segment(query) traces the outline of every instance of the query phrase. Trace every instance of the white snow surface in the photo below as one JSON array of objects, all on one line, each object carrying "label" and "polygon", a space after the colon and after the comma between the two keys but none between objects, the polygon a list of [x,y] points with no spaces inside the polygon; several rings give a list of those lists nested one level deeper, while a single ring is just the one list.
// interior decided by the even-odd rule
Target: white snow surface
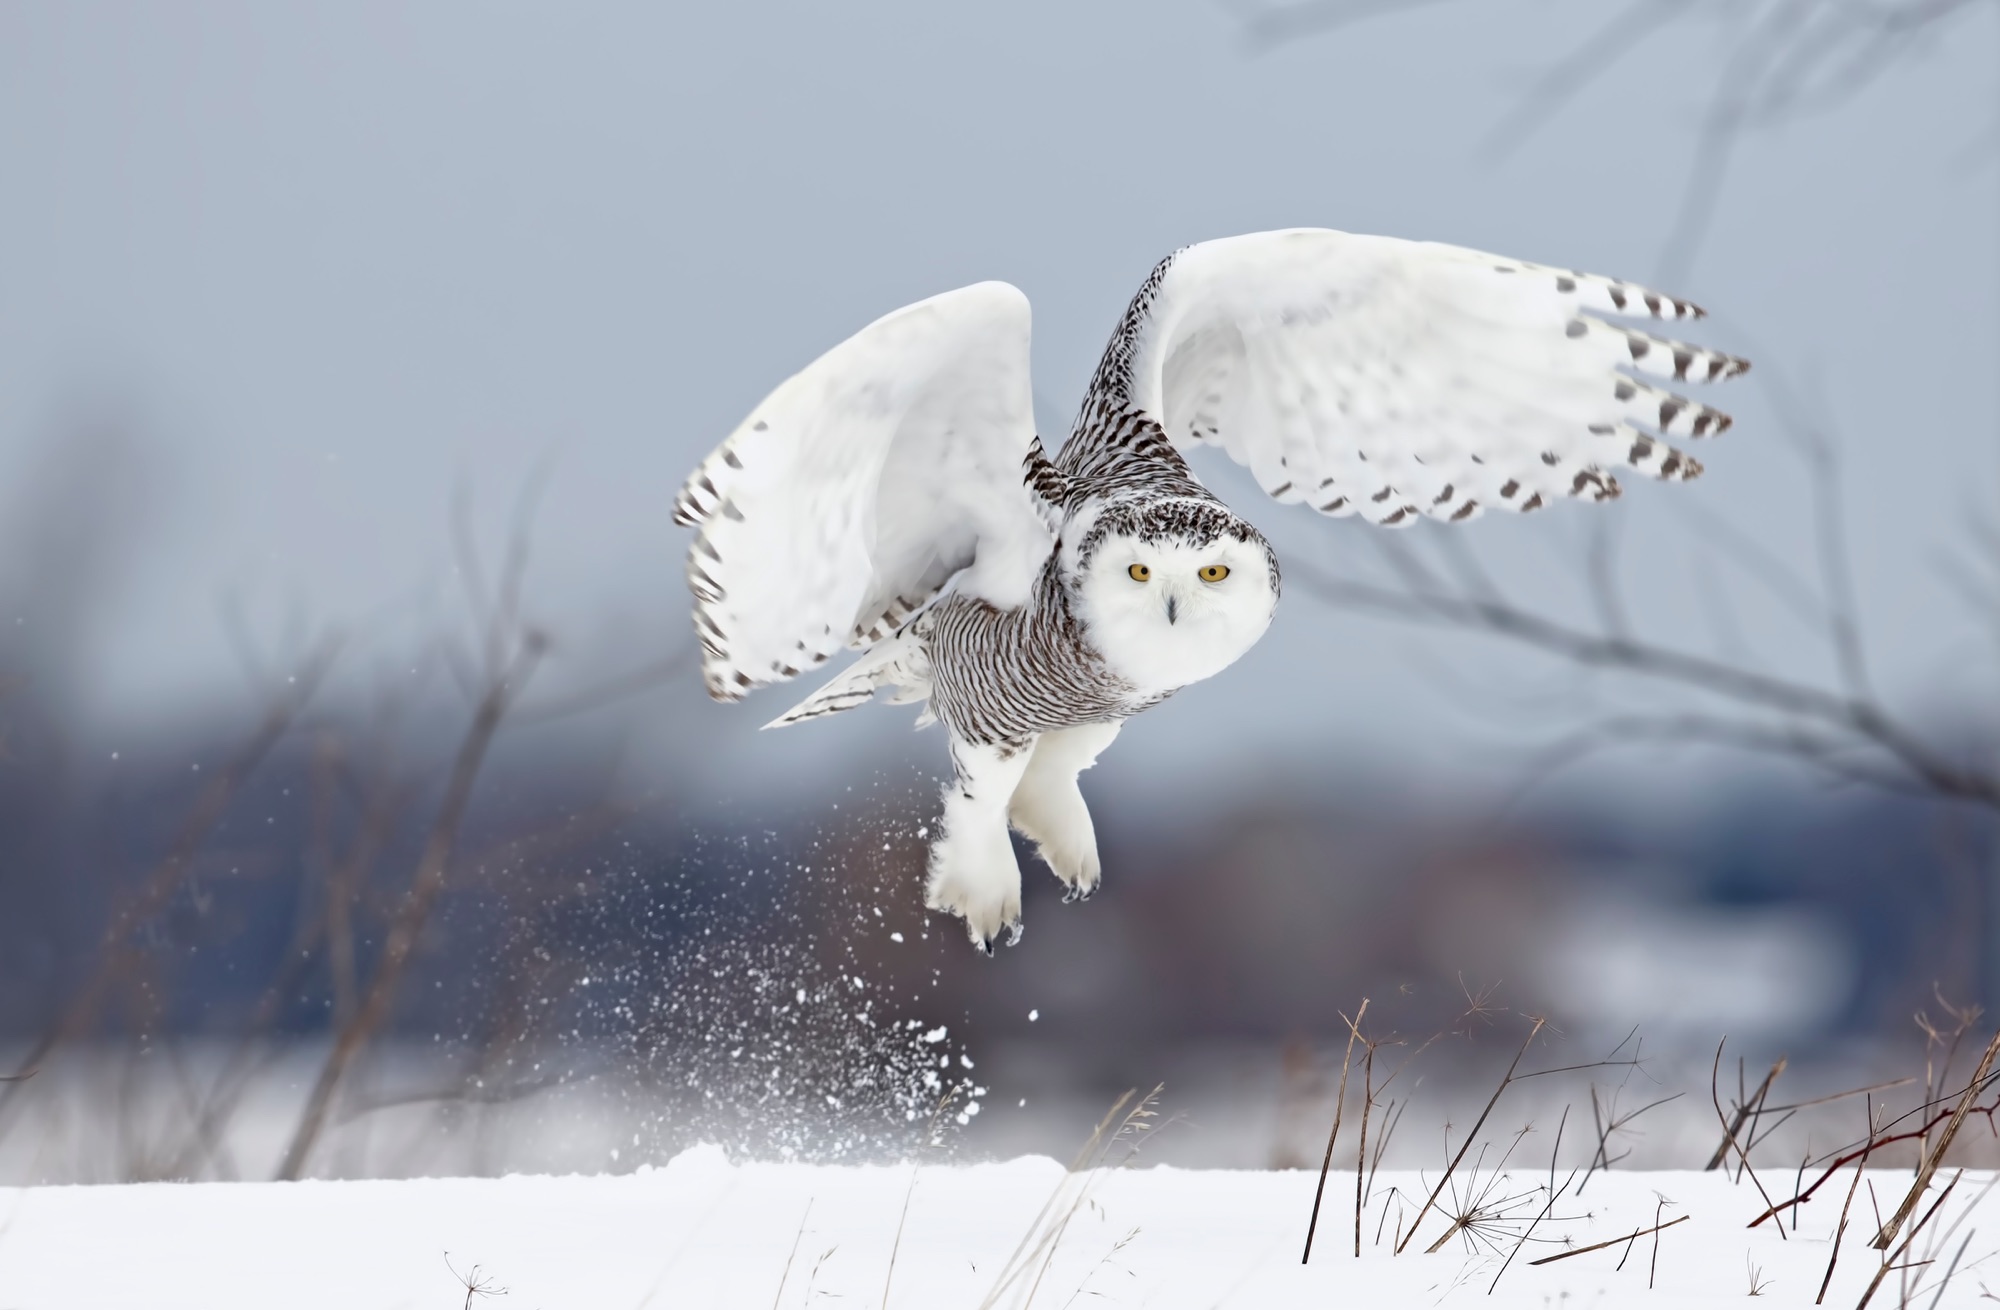
[{"label": "white snow surface", "polygon": [[[1826,1262],[1848,1175],[1824,1187],[1793,1233],[1744,1226],[1761,1208],[1754,1186],[1716,1173],[1599,1173],[1579,1201],[1566,1196],[1502,1274],[1501,1260],[1542,1203],[1540,1192],[1492,1234],[1495,1250],[1453,1239],[1436,1255],[1421,1252],[1447,1225],[1434,1213],[1401,1257],[1375,1223],[1391,1188],[1420,1198],[1428,1189],[1416,1174],[1379,1174],[1354,1258],[1353,1173],[1332,1173],[1312,1265],[1301,1267],[1300,1250],[1316,1178],[1312,1173],[1128,1168],[1073,1175],[1047,1157],[977,1165],[829,1166],[730,1163],[717,1147],[688,1151],[663,1168],[613,1176],[126,1185],[0,1189],[0,1307],[41,1310],[93,1307],[439,1307],[468,1304],[463,1275],[490,1280],[470,1304],[504,1307],[888,1307],[1069,1306],[1233,1307],[1490,1305],[1501,1307],[1675,1307],[1741,1303],[1756,1268],[1765,1305],[1812,1305]],[[1938,1307],[1977,1304],[2000,1259],[1977,1263],[2000,1242],[1988,1175],[1967,1175],[1908,1258],[1936,1263],[1887,1278],[1872,1304],[1927,1306],[1954,1253],[1967,1243]],[[1879,1266],[1867,1187],[1861,1188],[1826,1305],[1853,1306]],[[1063,1230],[1045,1270],[1037,1258],[1000,1298],[986,1301],[1023,1238],[1049,1213]],[[1536,1267],[1528,1261],[1652,1225],[1662,1196],[1665,1218],[1691,1217],[1660,1235],[1656,1274],[1652,1237]],[[1907,1172],[1868,1171],[1885,1214],[1910,1184]],[[1494,1198],[1540,1187],[1546,1171],[1513,1170]]]}]

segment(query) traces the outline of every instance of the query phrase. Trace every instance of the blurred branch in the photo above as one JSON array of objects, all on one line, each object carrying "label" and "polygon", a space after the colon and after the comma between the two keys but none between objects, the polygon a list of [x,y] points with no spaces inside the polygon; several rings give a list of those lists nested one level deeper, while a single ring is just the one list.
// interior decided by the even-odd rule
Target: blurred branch
[{"label": "blurred branch", "polygon": [[473,789],[495,735],[515,697],[532,676],[546,649],[546,641],[537,630],[524,631],[512,656],[487,685],[456,754],[443,799],[356,1014],[339,1030],[276,1175],[280,1180],[298,1179],[313,1147],[325,1126],[334,1094],[352,1062],[385,1021],[432,910],[445,885],[447,873]]},{"label": "blurred branch", "polygon": [[[0,671],[0,699],[4,699],[26,683],[26,679]],[[13,761],[9,748],[5,722],[0,722],[0,765]]]},{"label": "blurred branch", "polygon": [[[362,886],[378,860],[408,801],[407,790],[397,784],[384,760],[365,781],[357,828],[346,850],[334,859],[330,850],[319,913],[301,922],[281,958],[281,967],[263,993],[217,1077],[189,1115],[190,1129],[166,1173],[173,1177],[193,1177],[202,1161],[214,1154],[223,1132],[263,1062],[255,1058],[258,1043],[263,1040],[323,952],[332,972],[335,1025],[346,1025],[355,1011],[353,911]],[[334,777],[344,763],[336,744],[323,740],[315,757],[315,810],[329,806]],[[331,848],[331,835],[321,835],[317,841]]]},{"label": "blurred branch", "polygon": [[[1631,0],[1549,66],[1486,137],[1486,149],[1504,152],[1527,140],[1625,57],[1637,53],[1672,25],[1698,15],[1709,15],[1727,28],[1724,49],[1698,129],[1692,163],[1680,189],[1680,201],[1665,243],[1658,277],[1666,283],[1685,279],[1712,222],[1736,150],[1745,134],[1836,109],[1904,62],[1926,37],[1979,6],[1982,0],[1794,0]],[[1258,53],[1447,0],[1239,0],[1224,6],[1236,17],[1247,45]]]},{"label": "blurred branch", "polygon": [[281,1181],[300,1177],[313,1148],[327,1126],[335,1095],[354,1061],[387,1020],[434,907],[447,886],[472,792],[498,731],[550,648],[546,632],[521,620],[520,596],[529,557],[532,512],[541,482],[538,478],[525,489],[517,506],[497,586],[489,593],[470,531],[468,498],[462,494],[454,503],[453,529],[474,626],[483,641],[482,681],[474,713],[454,757],[443,796],[367,984],[354,1011],[338,1029],[276,1174]]},{"label": "blurred branch", "polygon": [[677,678],[696,666],[694,647],[688,646],[675,653],[569,694],[524,707],[515,713],[512,720],[517,726],[545,722],[603,708],[651,691]]},{"label": "blurred branch", "polygon": [[1306,0],[1302,3],[1251,2],[1226,4],[1242,25],[1245,39],[1254,50],[1267,50],[1334,31],[1375,18],[1454,0]]},{"label": "blurred branch", "polygon": [[[1795,730],[1769,738],[1766,744],[1825,767],[1837,744],[1872,746],[1931,791],[2000,809],[2000,776],[1950,760],[1869,697],[1848,695],[1757,672],[1634,637],[1588,631],[1509,603],[1424,588],[1397,589],[1338,578],[1308,565],[1291,564],[1286,574],[1298,577],[1307,590],[1335,604],[1369,613],[1440,627],[1480,632],[1518,642],[1588,668],[1604,669],[1687,687],[1749,709],[1769,711],[1793,721]],[[1689,737],[1703,731],[1706,721],[1690,720],[1683,724]],[[1744,742],[1757,738],[1750,728],[1736,729]]]},{"label": "blurred branch", "polygon": [[[1287,573],[1308,591],[1336,605],[1402,621],[1493,636],[1544,652],[1570,664],[1693,691],[1712,703],[1699,711],[1602,716],[1556,741],[1543,754],[1528,783],[1613,746],[1670,742],[1706,744],[1790,758],[1838,779],[1888,790],[1959,799],[2000,811],[2000,774],[1993,763],[1968,763],[1888,709],[1871,683],[1843,512],[1841,467],[1831,426],[1808,413],[1779,370],[1765,368],[1789,443],[1809,468],[1818,588],[1723,519],[1691,503],[1684,507],[1708,539],[1728,545],[1727,558],[1826,641],[1837,687],[1752,668],[1742,659],[1699,654],[1638,635],[1620,598],[1612,529],[1597,529],[1583,564],[1583,583],[1596,618],[1594,627],[1559,619],[1510,600],[1483,572],[1448,579],[1382,534],[1370,534],[1400,586],[1337,577],[1306,563],[1287,564]],[[1449,559],[1467,553],[1462,541],[1439,543]]]},{"label": "blurred branch", "polygon": [[[22,1060],[21,1067],[36,1068],[60,1045],[89,1031],[114,987],[136,968],[142,951],[133,939],[139,927],[155,919],[185,882],[195,861],[245,783],[299,717],[334,661],[341,642],[329,637],[318,644],[274,700],[256,728],[204,787],[169,843],[168,855],[116,911],[99,944],[95,967],[78,992]],[[0,1114],[4,1114],[21,1084],[15,1081],[0,1089]]]}]

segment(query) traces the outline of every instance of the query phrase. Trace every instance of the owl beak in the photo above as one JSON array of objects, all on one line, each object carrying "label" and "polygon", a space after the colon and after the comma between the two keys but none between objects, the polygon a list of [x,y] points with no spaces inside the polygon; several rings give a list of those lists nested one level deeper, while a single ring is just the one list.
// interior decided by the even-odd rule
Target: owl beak
[{"label": "owl beak", "polygon": [[1165,600],[1166,615],[1170,625],[1176,623],[1177,611],[1177,597],[1170,594]]}]

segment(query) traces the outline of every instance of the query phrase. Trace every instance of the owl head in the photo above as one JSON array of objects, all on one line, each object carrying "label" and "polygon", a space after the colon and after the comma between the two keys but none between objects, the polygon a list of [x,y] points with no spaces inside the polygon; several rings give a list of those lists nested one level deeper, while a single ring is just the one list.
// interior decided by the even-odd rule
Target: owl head
[{"label": "owl head", "polygon": [[1276,556],[1255,528],[1212,499],[1190,496],[1153,498],[1134,504],[1109,506],[1091,522],[1073,525],[1080,529],[1070,543],[1071,585],[1088,638],[1114,670],[1144,693],[1164,692],[1215,675],[1246,653],[1267,630],[1280,592]]}]

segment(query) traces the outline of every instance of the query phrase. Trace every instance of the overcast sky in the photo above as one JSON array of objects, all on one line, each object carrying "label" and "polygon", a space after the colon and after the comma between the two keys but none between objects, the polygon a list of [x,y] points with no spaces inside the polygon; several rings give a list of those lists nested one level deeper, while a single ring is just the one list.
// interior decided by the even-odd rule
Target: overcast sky
[{"label": "overcast sky", "polygon": [[[1492,131],[1535,81],[1610,12],[1603,0],[1434,4],[1259,52],[1226,7],[1201,0],[992,4],[34,4],[0,0],[0,511],[23,523],[47,490],[35,475],[83,415],[130,431],[116,461],[139,485],[120,505],[138,552],[77,666],[99,726],[136,722],[242,688],[220,613],[233,594],[262,643],[278,644],[289,614],[374,632],[383,652],[451,595],[447,505],[469,483],[492,539],[514,494],[545,466],[531,604],[582,649],[614,636],[638,662],[687,635],[678,533],[666,510],[681,477],[772,385],[855,328],[895,306],[978,278],[1010,279],[1032,296],[1042,423],[1060,435],[1112,322],[1153,261],[1178,244],[1262,228],[1308,224],[1436,239],[1642,280],[1657,278],[1726,33],[1705,17],[1668,29],[1626,55],[1539,130]],[[1748,137],[1726,179],[1708,240],[1670,289],[1711,307],[1701,338],[1755,356],[1760,369],[1721,400],[1740,418],[1693,487],[1633,486],[1622,503],[1460,529],[1510,588],[1565,604],[1594,514],[1627,519],[1623,562],[1634,614],[1649,631],[1709,650],[1733,624],[1764,665],[1819,675],[1821,643],[1732,573],[1730,545],[1668,502],[1693,500],[1788,558],[1810,561],[1812,530],[1802,466],[1777,433],[1770,376],[1790,378],[1843,435],[1858,586],[1883,681],[1897,699],[1953,712],[1992,689],[1993,650],[1935,567],[1975,509],[2000,507],[2000,103],[2000,7],[1985,5],[1886,78],[1825,113]],[[1559,697],[1573,679],[1496,649],[1322,611],[1295,588],[1269,638],[1240,666],[1127,734],[1165,745],[1205,733],[1231,753],[1347,746],[1441,769],[1493,734],[1464,704],[1486,687]],[[1284,555],[1342,566],[1374,556],[1363,525],[1253,506]],[[37,624],[36,561],[0,522],[0,620]],[[700,717],[730,759],[759,762],[781,748],[750,730],[785,707],[781,690],[749,710]],[[906,732],[907,711],[879,712],[782,751],[813,756]],[[1189,770],[1209,756],[1170,749],[1124,751],[1131,780]],[[1211,481],[1239,499],[1255,491],[1210,463]],[[650,705],[701,695],[692,675]]]}]

